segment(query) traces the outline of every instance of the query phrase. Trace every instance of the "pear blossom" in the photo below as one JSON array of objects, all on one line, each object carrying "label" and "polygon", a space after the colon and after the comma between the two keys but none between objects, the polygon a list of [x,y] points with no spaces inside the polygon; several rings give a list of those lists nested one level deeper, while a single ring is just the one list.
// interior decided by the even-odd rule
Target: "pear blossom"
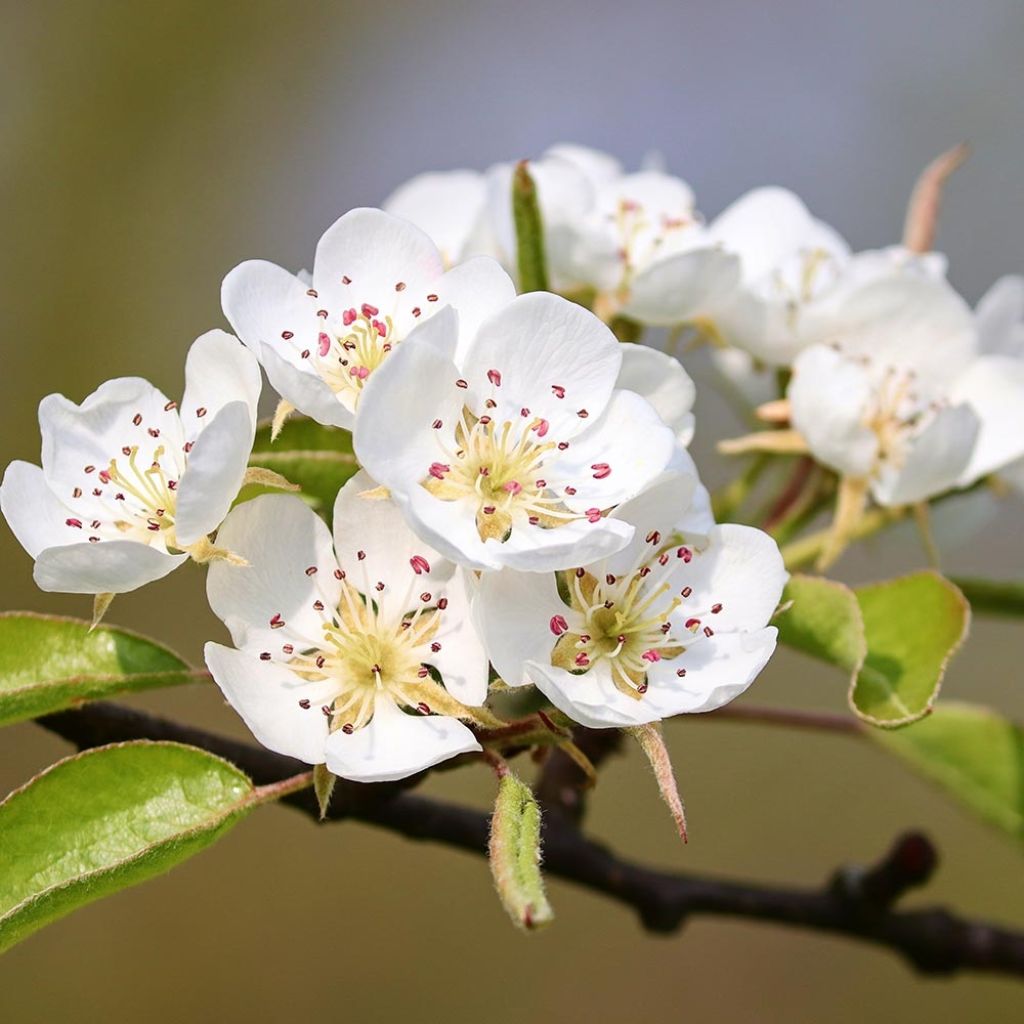
[{"label": "pear blossom", "polygon": [[904,271],[851,291],[834,311],[831,344],[808,347],[796,360],[788,393],[793,424],[816,458],[850,480],[861,481],[880,505],[896,506],[919,502],[956,485],[969,468],[981,422],[966,396],[962,378],[975,359],[977,341],[971,314],[965,303],[944,280]]},{"label": "pear blossom", "polygon": [[488,659],[469,616],[472,579],[410,533],[394,503],[362,497],[375,483],[362,471],[341,488],[334,509],[333,532],[298,498],[287,495],[261,496],[234,509],[222,528],[221,539],[249,563],[236,569],[214,564],[206,581],[210,606],[230,630],[234,648],[211,642],[205,647],[206,663],[225,696],[261,743],[270,749],[328,769],[342,778],[365,782],[401,779],[461,753],[481,750],[473,732],[459,719],[480,720],[488,683]]},{"label": "pear blossom", "polygon": [[1006,276],[995,283],[977,304],[974,320],[978,338],[979,354],[956,379],[952,389],[954,399],[968,403],[979,420],[979,433],[969,462],[958,482],[968,486],[984,476],[997,471],[1018,488],[1024,480],[1024,277]]},{"label": "pear blossom", "polygon": [[180,406],[143,378],[110,379],[78,406],[58,393],[44,398],[39,408],[42,449],[41,467],[19,460],[8,465],[0,491],[0,507],[16,537],[35,560],[34,580],[45,591],[101,595],[125,593],[164,576],[191,556],[201,562],[228,554],[208,540],[227,513],[242,484],[253,441],[261,382],[257,361],[233,336],[215,329],[197,339],[186,356],[185,389]]},{"label": "pear blossom", "polygon": [[250,259],[229,272],[221,288],[224,313],[244,343],[257,355],[277,393],[292,407],[326,425],[352,428],[359,399],[370,377],[393,350],[441,308],[450,304],[460,309],[462,330],[467,332],[515,294],[511,280],[496,262],[486,257],[474,258],[447,272],[439,249],[421,229],[403,219],[376,209],[354,209],[343,216],[319,239],[312,272],[312,284],[269,262]]},{"label": "pear blossom", "polygon": [[647,400],[665,424],[674,429],[678,441],[685,447],[692,439],[695,427],[695,418],[692,410],[696,395],[694,382],[678,360],[656,349],[641,344],[625,343],[621,345],[622,364],[616,383],[617,388],[637,393]]},{"label": "pear blossom", "polygon": [[619,552],[554,573],[525,573],[509,570],[482,576],[474,607],[494,668],[509,686],[533,684],[558,708],[579,723],[593,728],[638,726],[682,713],[710,711],[735,698],[749,686],[775,650],[777,630],[768,624],[777,607],[787,576],[775,541],[755,528],[731,525],[715,526],[699,546],[678,533],[674,520],[690,500],[696,480],[688,473],[668,472],[612,514],[634,528],[632,541]]},{"label": "pear blossom", "polygon": [[414,532],[456,563],[482,570],[510,566],[526,570],[550,570],[608,554],[628,543],[633,528],[605,513],[640,491],[669,464],[676,444],[674,433],[639,394],[615,387],[622,365],[622,346],[595,316],[575,304],[546,292],[519,296],[483,322],[462,351],[457,312],[444,310],[421,328],[421,341],[398,349],[366,387],[353,441],[361,465],[392,494]]},{"label": "pear blossom", "polygon": [[847,244],[830,226],[814,218],[796,195],[779,187],[756,188],[738,199],[709,224],[707,232],[709,239],[740,259],[739,285],[704,313],[715,334],[724,341],[744,349],[769,365],[787,365],[805,344],[799,333],[800,311],[834,283],[851,256]]},{"label": "pear blossom", "polygon": [[439,249],[445,269],[449,269],[476,255],[498,255],[488,214],[488,185],[484,174],[472,169],[420,174],[401,185],[381,204],[384,211],[408,220],[429,235]]}]

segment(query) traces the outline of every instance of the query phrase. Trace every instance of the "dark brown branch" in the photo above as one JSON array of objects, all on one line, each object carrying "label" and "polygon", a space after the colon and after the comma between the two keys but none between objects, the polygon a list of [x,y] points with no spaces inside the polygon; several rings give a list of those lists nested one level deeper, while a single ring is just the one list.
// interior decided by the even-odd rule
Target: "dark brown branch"
[{"label": "dark brown branch", "polygon": [[[544,861],[546,873],[607,896],[635,909],[647,929],[665,934],[681,928],[692,914],[707,914],[779,923],[848,937],[893,950],[924,974],[949,974],[963,969],[1024,976],[1024,934],[961,918],[941,908],[898,912],[891,907],[909,889],[928,881],[938,860],[931,842],[917,833],[902,837],[878,864],[868,869],[842,868],[823,888],[774,887],[657,870],[624,861],[603,846],[584,837],[565,814],[551,814],[545,822]],[[173,740],[199,746],[233,761],[261,785],[295,775],[304,765],[265,750],[116,705],[99,702],[39,719],[40,724],[83,749],[129,739]],[[413,839],[434,841],[482,855],[486,854],[489,826],[488,814],[406,792],[401,785],[360,785],[338,781],[330,811],[330,819],[353,819],[374,824]],[[315,818],[318,812],[312,791],[289,795],[285,801]]]}]

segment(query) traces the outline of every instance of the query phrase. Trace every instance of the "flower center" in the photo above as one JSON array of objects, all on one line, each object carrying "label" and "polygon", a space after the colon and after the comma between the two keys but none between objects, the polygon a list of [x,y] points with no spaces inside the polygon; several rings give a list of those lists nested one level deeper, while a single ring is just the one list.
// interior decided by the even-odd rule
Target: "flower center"
[{"label": "flower center", "polygon": [[[583,567],[562,573],[562,589],[568,605],[574,612],[572,629],[564,616],[555,615],[548,626],[557,639],[552,650],[551,663],[576,675],[585,674],[602,661],[608,664],[614,684],[622,692],[639,700],[648,689],[647,675],[651,665],[678,658],[686,649],[677,634],[688,633],[687,641],[700,635],[711,637],[714,631],[704,623],[706,615],[721,612],[721,603],[712,604],[708,610],[694,608],[685,618],[674,615],[693,593],[691,586],[680,586],[682,572],[695,555],[690,548],[683,546],[653,554],[646,552],[634,569],[622,576],[607,574],[602,577]],[[661,536],[653,530],[647,542],[660,550]],[[676,676],[683,678],[686,668],[676,668]]]},{"label": "flower center", "polygon": [[499,424],[486,414],[478,416],[465,406],[454,434],[454,448],[449,448],[438,438],[443,460],[431,463],[421,484],[436,497],[446,501],[467,501],[475,506],[477,530],[481,540],[507,541],[515,525],[526,524],[551,528],[581,517],[566,508],[561,499],[551,491],[544,476],[545,461],[558,446],[555,442],[542,440],[548,432],[547,420],[531,417],[526,409],[519,424],[506,420]]},{"label": "flower center", "polygon": [[[399,614],[385,612],[380,604],[362,593],[339,571],[343,591],[337,607],[329,610],[319,599],[313,605],[322,618],[322,634],[300,650],[294,643],[283,644],[284,662],[299,676],[311,682],[328,681],[335,694],[329,703],[319,708],[330,720],[331,731],[339,729],[350,733],[366,725],[372,717],[376,695],[383,691],[399,705],[412,707],[427,715],[436,710],[448,711],[454,703],[445,690],[431,679],[427,665],[441,649],[439,635],[447,601],[424,592],[416,609]],[[269,621],[272,628],[286,625],[279,615]],[[312,703],[307,699],[298,700],[300,707],[309,710]],[[365,589],[382,593],[385,587],[380,583]],[[273,660],[272,652],[262,652],[262,660]]]},{"label": "flower center", "polygon": [[118,504],[120,516],[113,521],[114,528],[124,533],[139,531],[160,535],[168,547],[177,546],[173,530],[175,519],[177,478],[169,477],[161,461],[165,454],[165,446],[156,447],[148,464],[139,465],[139,446],[126,448],[126,460],[111,459],[108,469],[99,473],[99,479],[113,487],[114,499]]}]

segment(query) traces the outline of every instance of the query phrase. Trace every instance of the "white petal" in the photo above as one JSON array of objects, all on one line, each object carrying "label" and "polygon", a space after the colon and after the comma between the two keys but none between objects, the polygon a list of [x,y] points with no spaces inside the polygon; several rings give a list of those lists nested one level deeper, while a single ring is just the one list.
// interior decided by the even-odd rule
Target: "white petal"
[{"label": "white petal", "polygon": [[466,256],[485,210],[487,190],[483,175],[473,170],[456,170],[448,172],[420,174],[397,188],[383,204],[384,210],[411,222],[428,234],[440,250],[445,263],[449,266],[457,264]]},{"label": "white petal", "polygon": [[[418,293],[443,272],[443,263],[437,247],[428,235],[409,221],[377,209],[361,208],[349,211],[327,229],[317,246],[313,270],[313,285],[328,310],[370,303],[385,311],[391,306],[399,281],[411,292]],[[350,284],[343,283],[343,278],[349,278]]]},{"label": "white petal", "polygon": [[526,670],[530,679],[558,709],[578,723],[591,728],[629,727],[658,721],[662,716],[656,704],[647,698],[637,699],[624,694],[615,687],[604,664],[600,663],[588,672],[577,675],[545,663],[531,661],[527,663]]},{"label": "white petal", "polygon": [[696,474],[665,472],[635,497],[619,506],[612,515],[634,528],[634,535],[629,544],[616,554],[608,558],[599,575],[610,573],[619,576],[636,569],[646,549],[653,555],[648,537],[656,530],[666,543],[679,517],[689,505],[697,483]]},{"label": "white petal", "polygon": [[402,779],[462,753],[477,751],[481,748],[472,732],[456,719],[440,716],[408,715],[401,711],[388,696],[381,694],[377,698],[373,717],[369,724],[349,735],[338,729],[328,738],[326,750],[328,768],[340,777],[359,782],[381,782]]},{"label": "white petal", "polygon": [[[620,343],[599,319],[578,305],[549,293],[539,292],[519,296],[482,324],[461,364],[462,374],[474,389],[491,396],[497,404],[491,415],[497,421],[519,422],[521,408],[528,408],[533,416],[548,419],[552,436],[568,440],[602,413],[610,398],[621,364]],[[494,371],[501,373],[501,386],[490,387],[487,373]],[[587,413],[583,419],[578,414],[582,409]]]},{"label": "white petal", "polygon": [[981,357],[972,363],[958,381],[951,395],[953,402],[968,402],[980,422],[980,430],[968,465],[958,482],[968,484],[1024,456],[1024,360],[995,355]]},{"label": "white petal", "polygon": [[255,427],[252,410],[246,402],[235,401],[222,407],[198,437],[188,458],[187,468],[180,480],[175,518],[175,534],[179,545],[188,546],[214,531],[223,520],[240,490],[251,450]]},{"label": "white petal", "polygon": [[[218,412],[230,403],[240,402],[249,410],[250,418],[255,425],[261,382],[259,365],[254,355],[239,343],[238,339],[224,331],[212,330],[201,336],[191,346],[186,361],[184,394],[179,410],[187,439],[194,439],[204,427],[209,426]],[[206,410],[202,415],[197,415],[198,410]]]},{"label": "white petal", "polygon": [[637,393],[649,402],[663,421],[676,432],[678,440],[685,446],[692,438],[694,420],[692,412],[696,390],[691,378],[678,360],[657,350],[641,344],[623,344],[622,349],[622,364],[615,388]]},{"label": "white petal", "polygon": [[[60,496],[78,486],[90,491],[95,485],[95,477],[83,473],[86,465],[105,469],[114,456],[124,462],[121,448],[138,446],[141,460],[150,459],[157,447],[164,447],[168,460],[182,464],[184,439],[180,420],[174,407],[163,393],[142,378],[120,378],[105,382],[79,406],[57,394],[45,397],[38,408],[42,439],[42,469],[48,481]],[[159,432],[157,437],[150,435],[150,429]]]},{"label": "white petal", "polygon": [[622,310],[623,314],[652,325],[671,326],[681,323],[719,300],[739,283],[739,262],[737,257],[718,248],[712,248],[708,242],[708,247],[675,254],[656,261],[636,275],[631,285],[629,298]]},{"label": "white petal", "polygon": [[455,355],[456,362],[460,363],[481,324],[516,297],[515,284],[499,263],[487,256],[477,256],[448,271],[433,286],[433,293],[438,296],[437,306],[448,304],[458,312],[457,330],[458,346]]},{"label": "white petal", "polygon": [[307,294],[309,285],[294,275],[270,262],[262,260],[251,260],[242,263],[229,272],[222,284],[221,297],[223,311],[235,332],[245,345],[263,362],[264,345],[270,347],[285,361],[307,373],[313,372],[299,355],[305,349],[314,349],[320,328],[316,301]]},{"label": "white petal", "polygon": [[557,614],[568,618],[568,608],[559,596],[554,573],[529,573],[504,570],[482,574],[474,604],[474,609],[491,662],[501,679],[511,687],[528,684],[524,666],[527,661],[549,662],[556,639],[549,627],[550,619]]},{"label": "white petal", "polygon": [[354,419],[354,414],[319,376],[310,369],[295,366],[280,356],[277,350],[265,344],[260,351],[260,357],[271,384],[277,392],[300,412],[327,426],[335,426],[351,429]]},{"label": "white petal", "polygon": [[[217,544],[247,560],[248,566],[237,566],[222,561],[211,564],[207,579],[207,595],[212,610],[228,626],[236,647],[258,652],[266,650],[276,654],[284,643],[301,643],[308,648],[320,645],[323,617],[312,605],[319,598],[329,610],[337,607],[341,586],[334,574],[337,567],[327,526],[301,499],[291,495],[263,495],[236,507],[229,515],[218,533]],[[271,627],[271,620],[284,622],[284,626]],[[306,572],[315,566],[315,574]]]},{"label": "white petal", "polygon": [[[673,617],[683,621],[693,617],[699,618],[703,626],[711,627],[716,635],[737,630],[755,630],[765,626],[775,612],[788,576],[775,540],[763,531],[749,526],[726,524],[712,529],[707,549],[694,553],[690,562],[683,565],[673,577],[673,588],[688,586],[693,589]],[[720,611],[711,611],[720,605]]]},{"label": "white petal", "polygon": [[[418,604],[420,593],[436,591],[451,576],[454,567],[429,545],[419,540],[408,527],[399,509],[393,501],[364,498],[359,495],[376,487],[376,482],[366,473],[361,471],[345,483],[337,495],[333,515],[333,535],[338,564],[347,574],[350,582],[389,613],[399,618]],[[377,583],[384,583],[385,590],[377,591]]]},{"label": "white petal", "polygon": [[127,593],[167,575],[188,558],[187,554],[171,555],[157,548],[139,542],[112,540],[95,544],[82,543],[44,549],[37,557],[34,572],[35,583],[44,591],[76,594]]},{"label": "white petal", "polygon": [[431,653],[429,664],[433,665],[441,675],[446,689],[459,701],[470,706],[480,706],[486,700],[489,680],[487,651],[475,626],[471,610],[471,595],[476,587],[475,579],[469,571],[458,568],[447,583],[442,584],[439,593],[449,601],[443,614],[441,630],[435,638],[441,642],[441,651]]},{"label": "white petal", "polygon": [[576,494],[563,497],[565,504],[573,510],[582,511],[592,507],[608,509],[635,495],[666,468],[676,447],[676,439],[672,430],[663,423],[651,405],[631,391],[615,391],[603,415],[587,430],[573,439],[570,446],[546,471],[552,489],[560,490],[567,484],[575,488]]},{"label": "white petal", "polygon": [[[460,415],[466,393],[455,385],[460,375],[451,359],[437,344],[416,342],[411,336],[409,341],[400,345],[370,377],[362,395],[354,436],[355,451],[360,462],[374,479],[396,491],[420,487],[432,463],[444,457],[431,424],[439,418],[444,425],[443,436],[450,438]],[[422,326],[420,338],[451,337],[450,348],[453,352],[457,318],[453,310],[444,309]]]},{"label": "white petal", "polygon": [[794,365],[792,379],[788,389],[793,426],[803,435],[816,459],[841,473],[856,477],[865,477],[871,472],[878,450],[878,441],[875,434],[865,423],[872,401],[874,388],[864,368],[827,346],[814,346],[801,354]]},{"label": "white petal", "polygon": [[708,228],[712,238],[725,246],[728,251],[740,253],[742,260],[743,277],[745,281],[757,280],[769,274],[794,253],[819,249],[842,256],[849,252],[846,243],[827,225],[813,217],[799,198],[793,193],[778,187],[756,188],[740,197],[716,218]]},{"label": "white petal", "polygon": [[[335,697],[333,684],[328,681],[309,682],[301,678],[282,665],[263,661],[253,655],[210,642],[204,645],[206,664],[225,697],[262,745],[274,752],[296,758],[309,764],[322,764],[325,759],[325,746],[329,732],[329,723],[321,708]],[[309,708],[300,707],[299,700],[309,700]]]},{"label": "white petal", "polygon": [[978,332],[981,352],[988,354],[998,354],[1020,357],[1024,356],[1024,277],[1017,275],[1007,275],[996,281],[979,301],[975,311],[975,321]]},{"label": "white petal", "polygon": [[979,420],[968,404],[943,408],[921,433],[907,442],[903,460],[899,465],[882,467],[872,485],[872,494],[880,504],[894,507],[919,502],[952,488],[965,475],[980,428]]},{"label": "white petal", "polygon": [[596,149],[573,143],[558,143],[548,148],[544,155],[545,158],[555,157],[571,164],[583,172],[593,184],[598,185],[613,181],[621,176],[623,172],[620,162],[612,156]]},{"label": "white petal", "polygon": [[[675,658],[657,663],[648,674],[649,689],[644,698],[651,697],[665,717],[678,714],[711,711],[729,702],[746,690],[768,662],[776,646],[777,628],[770,626],[753,632],[717,634],[694,645]],[[681,678],[676,673],[685,668],[685,676]]]},{"label": "white petal", "polygon": [[30,556],[36,558],[43,549],[69,544],[76,539],[67,524],[67,518],[73,518],[71,511],[63,505],[47,484],[41,469],[37,466],[23,461],[13,461],[6,469],[0,489],[0,508],[12,531]]}]

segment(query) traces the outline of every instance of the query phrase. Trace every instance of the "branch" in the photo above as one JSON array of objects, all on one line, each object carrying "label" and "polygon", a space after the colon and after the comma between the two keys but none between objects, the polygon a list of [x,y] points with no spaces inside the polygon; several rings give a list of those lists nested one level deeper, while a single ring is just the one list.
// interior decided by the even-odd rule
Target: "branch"
[{"label": "branch", "polygon": [[[690,915],[703,914],[779,923],[844,936],[893,950],[922,973],[940,975],[968,969],[1024,977],[1024,934],[961,918],[940,907],[901,912],[891,908],[906,891],[929,881],[938,860],[933,845],[923,836],[914,833],[900,838],[882,860],[871,869],[843,868],[826,885],[817,889],[774,887],[657,870],[625,861],[600,844],[586,838],[565,815],[548,815],[544,831],[545,872],[609,897],[634,909],[647,929],[664,934],[680,930]],[[134,739],[173,740],[198,746],[233,761],[260,785],[280,781],[306,768],[300,762],[253,746],[113,704],[98,702],[38,719],[39,724],[82,748]],[[330,819],[353,819],[373,824],[413,839],[434,841],[486,856],[490,818],[483,812],[405,792],[418,778],[398,784],[360,785],[339,780],[329,811]],[[307,790],[285,796],[284,801],[316,819],[319,813],[314,794]]]}]

